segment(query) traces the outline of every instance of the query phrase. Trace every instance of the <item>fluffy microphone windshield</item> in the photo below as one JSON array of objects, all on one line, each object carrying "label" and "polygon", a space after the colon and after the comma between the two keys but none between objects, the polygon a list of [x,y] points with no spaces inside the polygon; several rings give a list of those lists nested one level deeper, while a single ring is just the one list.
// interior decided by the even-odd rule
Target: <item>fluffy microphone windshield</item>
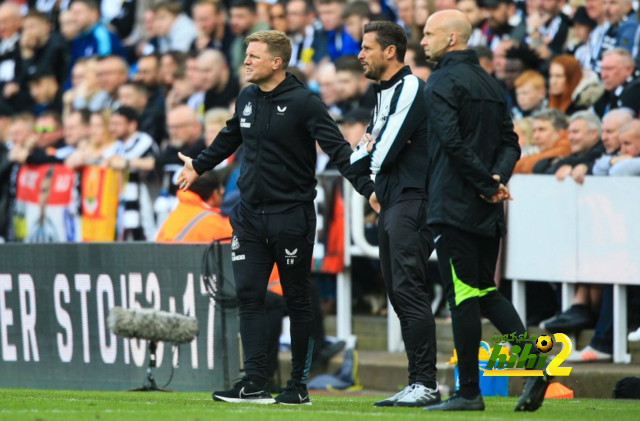
[{"label": "fluffy microphone windshield", "polygon": [[160,341],[178,344],[191,342],[199,332],[198,320],[196,318],[168,312],[151,309],[125,309],[121,307],[114,307],[110,312],[107,320],[109,329],[117,335],[122,337],[144,339],[152,341]]}]

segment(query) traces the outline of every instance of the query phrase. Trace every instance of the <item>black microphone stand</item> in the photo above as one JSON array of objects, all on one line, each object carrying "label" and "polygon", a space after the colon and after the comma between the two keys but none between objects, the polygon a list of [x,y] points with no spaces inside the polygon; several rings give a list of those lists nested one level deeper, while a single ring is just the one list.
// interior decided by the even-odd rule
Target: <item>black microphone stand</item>
[{"label": "black microphone stand", "polygon": [[147,375],[143,381],[142,387],[129,390],[132,391],[153,391],[172,392],[173,390],[162,387],[158,387],[155,381],[153,374],[153,369],[157,367],[156,360],[157,341],[149,341],[149,347],[148,345],[149,355],[149,364],[147,370]]}]

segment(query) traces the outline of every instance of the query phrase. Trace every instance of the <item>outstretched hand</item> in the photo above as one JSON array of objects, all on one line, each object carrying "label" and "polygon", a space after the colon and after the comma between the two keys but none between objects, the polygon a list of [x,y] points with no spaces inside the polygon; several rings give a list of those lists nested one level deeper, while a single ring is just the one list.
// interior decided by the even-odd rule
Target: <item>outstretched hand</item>
[{"label": "outstretched hand", "polygon": [[181,190],[186,191],[189,187],[199,176],[193,167],[192,163],[192,159],[184,155],[180,152],[178,152],[178,157],[184,162],[184,166],[177,178],[176,184]]}]

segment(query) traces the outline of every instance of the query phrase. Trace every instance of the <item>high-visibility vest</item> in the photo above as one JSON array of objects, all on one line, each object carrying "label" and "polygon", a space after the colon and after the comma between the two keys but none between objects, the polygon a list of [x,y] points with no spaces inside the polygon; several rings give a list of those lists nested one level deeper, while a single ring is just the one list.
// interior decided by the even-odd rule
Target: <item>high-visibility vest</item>
[{"label": "high-visibility vest", "polygon": [[193,192],[189,191],[177,191],[178,204],[174,210],[170,212],[158,231],[155,241],[160,242],[210,242],[215,239],[229,237],[232,235],[232,229],[227,217],[221,215],[219,209],[210,206],[203,202],[201,198]]}]

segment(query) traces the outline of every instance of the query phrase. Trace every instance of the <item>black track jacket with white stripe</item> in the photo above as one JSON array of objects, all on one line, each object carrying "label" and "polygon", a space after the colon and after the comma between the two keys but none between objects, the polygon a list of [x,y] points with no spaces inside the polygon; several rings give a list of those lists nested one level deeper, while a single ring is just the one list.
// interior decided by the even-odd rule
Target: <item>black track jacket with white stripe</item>
[{"label": "black track jacket with white stripe", "polygon": [[367,128],[375,143],[371,153],[366,152],[366,147],[357,147],[351,156],[352,167],[359,174],[373,174],[375,179],[375,192],[383,210],[397,202],[404,191],[410,190],[416,194],[403,194],[401,198],[426,198],[426,189],[428,169],[427,118],[425,111],[426,107],[423,94],[424,82],[412,74],[408,66],[404,66],[390,79],[375,85],[376,102],[371,121]]}]

